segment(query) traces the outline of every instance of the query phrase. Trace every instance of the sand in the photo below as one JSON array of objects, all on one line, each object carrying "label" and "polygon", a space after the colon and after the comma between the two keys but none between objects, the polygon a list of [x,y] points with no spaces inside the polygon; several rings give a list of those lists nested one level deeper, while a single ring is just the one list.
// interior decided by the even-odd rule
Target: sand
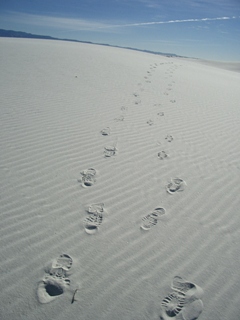
[{"label": "sand", "polygon": [[199,319],[203,320],[238,319],[240,294],[239,288],[240,226],[239,202],[240,150],[239,138],[240,128],[240,73],[185,59],[161,56],[111,47],[58,41],[0,38],[0,66],[1,145],[0,168],[1,193],[0,202],[1,213],[0,254],[0,319],[53,320],[73,319],[92,320]]}]

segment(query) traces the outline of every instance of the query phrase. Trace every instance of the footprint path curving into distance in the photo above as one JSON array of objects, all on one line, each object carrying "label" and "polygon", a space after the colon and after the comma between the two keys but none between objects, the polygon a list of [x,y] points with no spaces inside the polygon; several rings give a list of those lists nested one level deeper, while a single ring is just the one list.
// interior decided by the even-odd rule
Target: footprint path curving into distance
[{"label": "footprint path curving into distance", "polygon": [[[175,276],[172,281],[171,286],[172,291],[163,298],[161,304],[161,312],[160,319],[165,320],[172,318],[174,319],[181,315],[183,320],[197,320],[203,309],[202,299],[203,294],[203,290],[195,284],[185,280],[179,276]],[[67,277],[67,271],[71,268],[72,262],[67,255],[61,255],[52,265],[53,270],[45,277],[39,288],[40,296],[42,301],[49,301],[54,299],[58,296],[62,295],[71,282]],[[86,211],[87,215],[83,222],[84,229],[87,234],[92,235],[98,231],[104,220],[105,211],[104,208],[104,203],[93,203],[87,207]],[[131,111],[138,110],[137,106],[141,104],[141,94],[154,80],[153,75],[159,65],[155,64],[151,65],[145,76],[143,77],[145,84],[138,83],[139,91],[132,94],[134,98]],[[161,207],[157,207],[150,213],[144,216],[141,223],[140,228],[145,231],[149,231],[158,224],[159,220],[166,214],[166,210]],[[95,184],[97,171],[93,168],[89,168],[80,172],[81,178],[78,180],[85,189]],[[166,185],[166,190],[170,195],[184,190],[186,183],[183,179],[177,178],[172,178],[170,182]],[[105,158],[110,158],[116,155],[117,151],[116,145],[112,144],[104,147],[103,154]],[[117,115],[114,119],[115,122],[124,122],[128,109],[132,106],[121,106],[121,115]],[[160,102],[153,105],[154,111],[158,106],[161,110],[155,115],[159,118],[166,115]],[[170,95],[175,81],[170,81],[165,89],[163,95]],[[156,154],[159,160],[167,159],[169,156],[163,149]],[[108,126],[100,131],[102,136],[109,136],[113,128]],[[166,73],[167,79],[171,78],[175,68],[171,67]],[[165,140],[170,143],[174,140],[172,135],[166,133]],[[150,119],[146,119],[146,123],[150,126],[154,125],[154,120]],[[176,99],[170,99],[170,103],[176,103]]]}]

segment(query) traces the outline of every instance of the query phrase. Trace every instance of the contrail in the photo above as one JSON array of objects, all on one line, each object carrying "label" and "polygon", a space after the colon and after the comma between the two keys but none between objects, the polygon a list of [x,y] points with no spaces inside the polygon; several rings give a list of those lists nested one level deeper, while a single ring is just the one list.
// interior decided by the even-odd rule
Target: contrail
[{"label": "contrail", "polygon": [[210,21],[221,20],[227,20],[239,18],[240,17],[233,16],[231,17],[225,17],[209,18],[193,19],[175,20],[163,21],[147,22],[137,23],[118,25],[111,25],[108,27],[127,27],[142,26],[149,25],[164,24],[177,23],[194,22]]}]

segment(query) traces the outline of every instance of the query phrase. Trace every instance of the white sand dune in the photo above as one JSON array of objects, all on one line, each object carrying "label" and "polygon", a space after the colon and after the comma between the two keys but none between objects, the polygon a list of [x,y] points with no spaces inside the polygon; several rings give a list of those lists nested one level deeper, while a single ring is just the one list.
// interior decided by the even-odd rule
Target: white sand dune
[{"label": "white sand dune", "polygon": [[0,168],[1,185],[0,256],[0,319],[57,320],[67,319],[98,320],[193,319],[197,317],[202,320],[238,319],[240,294],[239,258],[240,222],[239,206],[240,148],[239,140],[240,128],[240,73],[210,66],[186,59],[172,58],[116,48],[70,42],[1,38],[0,43],[0,66],[1,145]]},{"label": "white sand dune", "polygon": [[210,65],[213,66],[227,70],[235,71],[236,72],[240,72],[240,62],[224,62],[216,61],[202,60],[197,61],[200,62],[206,65]]}]

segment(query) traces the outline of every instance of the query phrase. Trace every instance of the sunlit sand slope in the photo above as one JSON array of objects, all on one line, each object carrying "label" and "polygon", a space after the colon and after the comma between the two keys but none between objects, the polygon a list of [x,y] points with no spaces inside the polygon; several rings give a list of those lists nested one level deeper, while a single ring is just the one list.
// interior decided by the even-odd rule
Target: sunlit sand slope
[{"label": "sunlit sand slope", "polygon": [[110,47],[58,41],[15,39],[0,39],[0,141],[1,145],[0,166],[1,195],[0,200],[0,283],[0,318],[12,320],[57,320],[73,319],[92,320],[199,319],[203,320],[238,319],[240,295],[239,259],[240,221],[239,207],[240,147],[240,74],[185,59],[167,57]]}]

